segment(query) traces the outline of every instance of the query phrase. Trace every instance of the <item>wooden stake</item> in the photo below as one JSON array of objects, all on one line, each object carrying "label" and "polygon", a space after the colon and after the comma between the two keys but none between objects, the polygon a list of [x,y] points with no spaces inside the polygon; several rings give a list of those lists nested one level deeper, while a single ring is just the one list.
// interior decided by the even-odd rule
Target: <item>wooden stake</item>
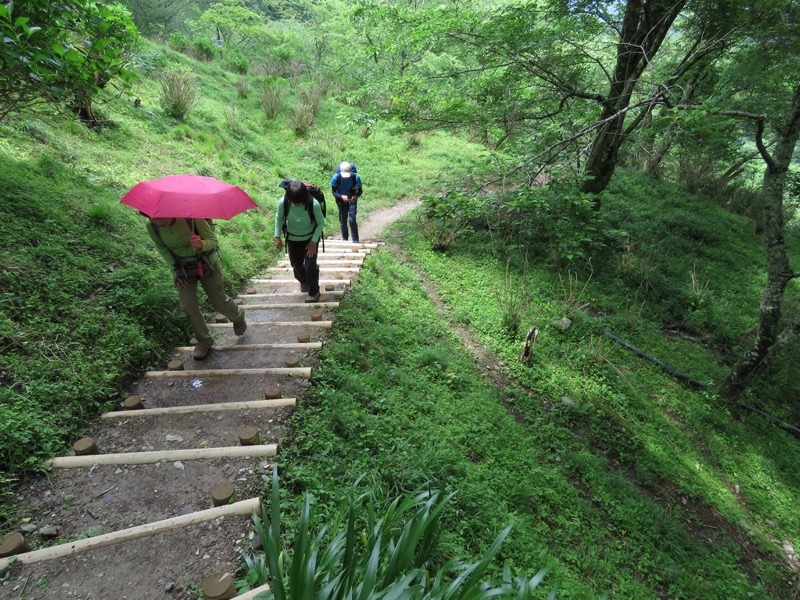
[{"label": "wooden stake", "polygon": [[152,464],[164,461],[168,462],[225,458],[239,458],[248,456],[273,457],[277,454],[277,444],[244,447],[238,446],[190,449],[103,454],[84,456],[74,456],[56,457],[45,462],[56,468],[71,468],[90,467],[96,464],[108,465],[135,464]]},{"label": "wooden stake", "polygon": [[[114,532],[17,555],[12,558],[21,564],[30,564],[46,560],[68,557],[84,552],[98,549],[162,533],[187,526],[210,521],[223,516],[261,514],[262,508],[261,498],[254,498],[230,504],[196,512]],[[2,558],[0,562],[0,570],[4,569],[9,565],[11,558]]]}]

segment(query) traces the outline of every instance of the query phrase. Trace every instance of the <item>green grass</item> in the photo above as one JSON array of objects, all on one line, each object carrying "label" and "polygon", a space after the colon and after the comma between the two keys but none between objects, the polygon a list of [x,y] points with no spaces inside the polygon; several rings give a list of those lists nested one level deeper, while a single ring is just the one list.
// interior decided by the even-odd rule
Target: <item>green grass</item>
[{"label": "green grass", "polygon": [[[356,292],[344,301],[315,375],[316,383],[294,420],[295,442],[283,453],[284,475],[294,489],[311,491],[319,505],[333,509],[337,502],[334,491],[363,474],[372,486],[385,487],[390,495],[428,486],[458,490],[442,527],[452,553],[477,557],[492,541],[490,534],[513,522],[514,529],[498,555],[517,568],[555,567],[546,582],[570,598],[593,598],[607,592],[622,598],[694,597],[715,598],[784,597],[787,574],[773,567],[780,562],[775,540],[798,536],[796,478],[787,468],[797,457],[790,437],[755,418],[735,422],[702,393],[687,391],[653,367],[622,355],[609,356],[625,368],[626,380],[587,349],[578,324],[565,334],[547,330],[537,345],[536,363],[528,369],[513,366],[520,347],[503,338],[490,288],[499,281],[502,265],[489,258],[477,262],[458,255],[433,255],[409,235],[406,247],[440,288],[455,318],[460,318],[501,356],[518,385],[501,392],[484,381],[470,356],[440,316],[412,271],[385,253],[369,259]],[[556,316],[555,300],[543,301],[539,315]],[[728,472],[747,455],[752,462],[738,473]],[[774,440],[775,451],[764,461],[766,439]],[[779,495],[769,499],[773,484],[764,489],[765,481],[778,482]],[[738,525],[741,520],[753,528],[752,540]]]}]

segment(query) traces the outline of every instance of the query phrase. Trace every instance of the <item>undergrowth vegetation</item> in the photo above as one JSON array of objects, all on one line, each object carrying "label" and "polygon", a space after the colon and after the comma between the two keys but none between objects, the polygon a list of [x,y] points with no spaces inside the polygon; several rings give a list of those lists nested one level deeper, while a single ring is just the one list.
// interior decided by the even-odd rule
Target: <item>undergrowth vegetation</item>
[{"label": "undergrowth vegetation", "polygon": [[[497,556],[517,568],[554,567],[546,586],[572,598],[595,598],[607,592],[622,598],[707,598],[790,597],[793,577],[782,570],[779,540],[798,536],[796,480],[790,466],[799,458],[793,440],[756,416],[736,422],[703,392],[689,391],[650,365],[611,346],[605,348],[589,317],[574,313],[575,324],[567,331],[545,325],[531,367],[518,365],[519,345],[510,341],[491,291],[504,283],[503,267],[486,246],[483,261],[474,239],[465,253],[433,253],[422,238],[404,237],[410,256],[437,285],[453,319],[465,325],[499,356],[514,384],[498,389],[484,379],[470,354],[446,324],[414,271],[385,253],[370,259],[357,289],[342,305],[330,340],[322,352],[315,386],[293,421],[295,439],[282,456],[285,479],[293,489],[312,493],[318,511],[335,512],[342,484],[363,475],[368,486],[385,488],[389,497],[423,488],[457,490],[441,526],[446,554],[478,557],[506,524],[514,527]],[[536,289],[527,318],[545,324],[564,314],[566,306],[549,269],[525,273]]]}]

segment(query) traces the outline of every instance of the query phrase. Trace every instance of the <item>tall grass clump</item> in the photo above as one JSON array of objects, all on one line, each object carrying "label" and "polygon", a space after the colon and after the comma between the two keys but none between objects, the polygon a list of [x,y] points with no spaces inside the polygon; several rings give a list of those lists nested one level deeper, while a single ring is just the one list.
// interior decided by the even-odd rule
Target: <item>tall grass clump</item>
[{"label": "tall grass clump", "polygon": [[313,131],[311,137],[311,143],[314,149],[314,153],[318,160],[323,171],[330,172],[334,171],[339,161],[340,145],[340,137],[338,132],[324,131],[323,132]]},{"label": "tall grass clump", "polygon": [[512,528],[507,526],[476,562],[466,562],[455,557],[443,562],[438,552],[441,534],[440,518],[453,494],[420,491],[388,501],[375,491],[358,495],[353,490],[326,526],[317,526],[310,495],[304,494],[300,518],[294,526],[291,550],[285,547],[281,530],[281,508],[277,468],[273,472],[271,503],[264,506],[264,515],[269,515],[268,520],[253,515],[254,526],[264,545],[264,557],[247,557],[251,577],[240,583],[240,590],[265,583],[259,579],[268,573],[272,595],[275,600],[298,598],[322,598],[334,600],[351,598],[470,599],[501,597],[528,599],[547,573],[542,570],[532,578],[515,575],[508,564],[497,579],[490,579],[494,560],[501,545]]},{"label": "tall grass clump", "polygon": [[265,117],[269,120],[273,120],[280,112],[283,106],[283,96],[280,89],[275,84],[266,84],[261,88],[260,99],[260,105]]},{"label": "tall grass clump", "polygon": [[239,99],[247,99],[249,95],[250,89],[249,84],[247,80],[243,78],[239,78],[236,82],[236,88]]},{"label": "tall grass clump", "polygon": [[494,289],[494,297],[500,313],[502,329],[506,335],[513,338],[518,334],[521,324],[526,317],[531,303],[531,297],[525,285],[525,278],[521,277],[516,281],[510,266],[510,258],[506,265],[505,275],[503,285]]},{"label": "tall grass clump", "polygon": [[162,93],[160,101],[161,106],[165,113],[169,116],[182,121],[196,105],[198,100],[196,80],[193,74],[187,69],[171,69],[163,71],[160,78]]},{"label": "tall grass clump", "polygon": [[289,114],[290,125],[295,134],[299,137],[306,135],[310,131],[314,124],[315,120],[315,109],[313,105],[301,102],[290,107]]}]

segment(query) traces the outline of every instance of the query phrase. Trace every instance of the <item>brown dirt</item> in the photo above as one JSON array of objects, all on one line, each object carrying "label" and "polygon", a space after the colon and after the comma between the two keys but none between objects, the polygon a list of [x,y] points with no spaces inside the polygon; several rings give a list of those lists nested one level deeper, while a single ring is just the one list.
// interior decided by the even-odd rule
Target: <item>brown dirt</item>
[{"label": "brown dirt", "polygon": [[[36,529],[23,535],[34,550],[212,508],[211,489],[220,482],[234,483],[238,500],[258,497],[270,477],[274,458],[245,458],[165,462],[146,465],[93,466],[84,468],[56,469],[45,475],[27,480],[16,489],[21,529]],[[155,600],[161,598],[198,599],[203,578],[216,571],[236,572],[243,564],[241,552],[250,550],[254,531],[250,517],[227,517],[67,558],[14,566],[0,584],[0,599]],[[283,408],[146,417],[127,416],[95,422],[85,433],[96,440],[102,454],[161,450],[239,446],[239,430],[248,425],[258,428],[262,444],[280,443],[288,434],[285,422],[292,409]],[[301,397],[309,381],[295,377],[267,375],[263,376],[206,376],[181,379],[141,378],[127,393],[143,396],[146,408],[165,407],[263,399],[267,387],[280,386],[283,397]],[[308,321],[310,309],[295,283],[252,283],[259,293],[297,292],[277,298],[244,299],[246,304],[297,303],[297,308],[253,310],[247,312],[249,327],[244,335],[236,339],[230,327],[213,329],[217,346],[297,341],[297,334],[309,333],[313,342],[323,339],[327,330],[316,327],[279,327],[266,324],[277,321]],[[261,349],[230,352],[214,351],[201,363],[176,350],[172,357],[183,360],[186,370],[281,367],[288,353],[299,355],[301,366],[314,366],[314,351]],[[361,240],[375,240],[387,224],[399,219],[419,203],[407,200],[393,207],[372,210],[359,224]],[[47,525],[56,528],[52,537],[42,535]],[[332,320],[335,310],[325,309],[324,320]],[[292,278],[290,274],[272,274],[274,279]],[[334,273],[322,273],[322,279],[333,278]],[[336,249],[330,244],[325,250],[331,255]]]}]

